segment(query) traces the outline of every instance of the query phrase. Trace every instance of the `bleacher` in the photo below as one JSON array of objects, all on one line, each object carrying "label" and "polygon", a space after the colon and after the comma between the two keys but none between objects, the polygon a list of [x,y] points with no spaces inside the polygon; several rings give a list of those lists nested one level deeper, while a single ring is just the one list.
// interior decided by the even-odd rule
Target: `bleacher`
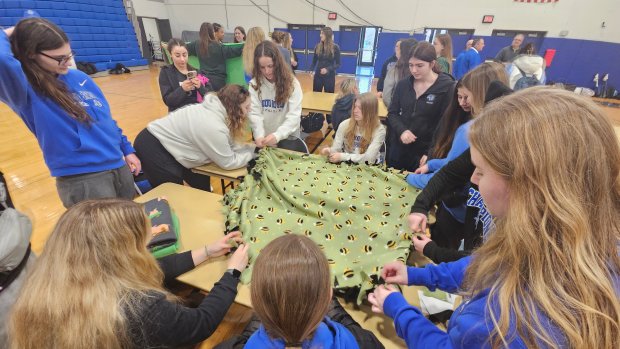
[{"label": "bleacher", "polygon": [[75,61],[93,63],[99,71],[111,69],[119,62],[128,67],[134,66],[147,65],[148,61],[142,57],[134,29],[127,16],[122,0],[1,0],[0,5],[0,26],[5,27],[13,26],[24,17],[25,11],[30,10],[36,11],[40,16],[50,20],[59,25],[67,34],[71,41],[71,47],[76,52]]}]

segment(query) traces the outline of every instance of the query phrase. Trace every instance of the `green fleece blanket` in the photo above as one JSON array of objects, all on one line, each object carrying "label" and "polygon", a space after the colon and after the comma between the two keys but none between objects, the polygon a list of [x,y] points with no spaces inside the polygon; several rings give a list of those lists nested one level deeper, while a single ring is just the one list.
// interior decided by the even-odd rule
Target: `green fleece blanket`
[{"label": "green fleece blanket", "polygon": [[322,156],[286,152],[268,147],[262,150],[252,171],[236,189],[228,192],[223,199],[227,231],[238,227],[243,234],[244,240],[250,244],[250,266],[242,275],[241,281],[249,284],[252,271],[252,262],[263,247],[275,238],[283,234],[304,234],[317,243],[324,251],[329,261],[335,288],[361,287],[358,302],[366,295],[365,291],[373,287],[370,276],[380,274],[380,269],[385,263],[396,260],[405,261],[409,253],[410,239],[407,224],[409,210],[419,191],[406,183],[403,174],[376,166],[361,164],[331,164]]}]

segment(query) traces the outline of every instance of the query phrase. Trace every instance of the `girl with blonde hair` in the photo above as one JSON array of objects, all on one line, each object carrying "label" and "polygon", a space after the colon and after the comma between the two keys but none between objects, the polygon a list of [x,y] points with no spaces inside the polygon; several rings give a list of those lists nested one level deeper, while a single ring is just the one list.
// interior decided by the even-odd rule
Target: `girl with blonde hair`
[{"label": "girl with blonde hair", "polygon": [[342,79],[339,85],[339,91],[332,109],[331,116],[331,120],[332,128],[337,131],[341,122],[347,119],[351,116],[351,111],[353,107],[353,103],[356,97],[359,93],[359,89],[357,84],[357,80],[353,78]]},{"label": "girl with blonde hair", "polygon": [[277,238],[262,249],[256,260],[252,274],[251,291],[251,301],[259,321],[252,321],[240,336],[219,345],[216,349],[235,348],[257,349],[310,348],[341,349],[379,349],[384,347],[371,332],[361,328],[340,305],[332,293],[332,281],[328,260],[317,244],[304,235],[288,234]]},{"label": "girl with blonde hair", "polygon": [[256,47],[260,43],[265,40],[266,40],[266,36],[262,28],[258,27],[253,27],[248,30],[243,50],[242,57],[243,64],[245,73],[247,78],[248,76],[251,80],[254,64],[254,51]]},{"label": "girl with blonde hair", "polygon": [[368,92],[360,95],[354,101],[350,118],[341,123],[331,147],[322,149],[321,154],[327,156],[330,162],[335,163],[344,161],[377,163],[379,161],[380,149],[384,142],[386,133],[385,128],[380,122],[378,114],[378,99],[374,93]]},{"label": "girl with blonde hair", "polygon": [[387,283],[418,284],[453,292],[460,289],[466,300],[452,315],[447,333],[441,333],[391,287],[380,286],[368,297],[375,311],[382,311],[394,318],[397,329],[411,347],[437,347],[441,343],[449,343],[452,347],[529,348],[618,348],[620,333],[620,179],[620,148],[608,117],[593,102],[566,91],[545,87],[534,87],[513,94],[488,105],[471,127],[470,134],[472,162],[477,166],[471,181],[478,185],[489,211],[495,218],[496,227],[487,240],[473,255],[455,262],[410,269],[400,263],[390,263],[381,271]]},{"label": "girl with blonde hair", "polygon": [[[232,273],[225,273],[201,304],[194,309],[184,307],[162,285],[206,260],[223,255],[231,250],[229,239],[242,243],[239,232],[233,232],[202,248],[165,257],[156,262],[146,247],[151,238],[149,231],[150,224],[142,206],[134,202],[117,199],[104,199],[95,201],[85,201],[75,205],[61,216],[34,267],[30,272],[13,310],[10,322],[11,348],[19,349],[40,348],[119,348],[172,347],[195,344],[209,337],[216,329],[236,296],[239,279]],[[228,263],[229,269],[242,271],[246,266],[248,258],[248,245],[242,245],[233,254]]]}]

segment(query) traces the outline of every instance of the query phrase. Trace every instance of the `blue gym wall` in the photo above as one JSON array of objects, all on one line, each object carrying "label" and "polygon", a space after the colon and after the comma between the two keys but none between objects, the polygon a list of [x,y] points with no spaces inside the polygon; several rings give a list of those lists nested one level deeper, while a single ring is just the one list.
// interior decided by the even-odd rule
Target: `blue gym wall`
[{"label": "blue gym wall", "polygon": [[[620,44],[615,43],[586,40],[547,37],[539,39],[527,38],[525,42],[533,42],[537,48],[538,54],[543,55],[547,49],[555,49],[556,53],[550,67],[546,69],[547,82],[561,82],[594,89],[593,77],[598,72],[601,80],[604,74],[609,74],[608,86],[620,89]],[[383,63],[393,54],[394,46],[397,40],[411,37],[408,33],[382,32],[379,37],[377,48],[377,55],[374,67],[374,77],[379,77]],[[479,36],[485,38],[485,46],[482,52],[483,59],[493,59],[499,50],[504,47],[510,45],[512,38],[508,37],[488,36]],[[455,57],[464,49],[465,43],[472,37],[466,36],[452,36],[453,44],[453,52]],[[355,74],[355,63],[354,59],[343,60],[339,73]],[[339,31],[334,31],[334,41],[342,47],[346,47],[347,43],[340,42],[341,35]],[[412,37],[419,41],[425,40],[425,34],[416,34]],[[276,28],[275,30],[287,31],[287,28]],[[312,57],[311,53],[308,58],[308,67]],[[302,65],[300,69],[305,69],[306,65]]]},{"label": "blue gym wall", "polygon": [[23,17],[26,10],[34,10],[42,17],[50,20],[60,26],[67,34],[71,41],[72,48],[76,53],[75,62],[93,62],[98,70],[112,69],[118,62],[128,66],[147,65],[148,61],[142,58],[135,32],[131,23],[128,19],[122,0],[66,0],[62,1],[54,0],[0,0],[0,27],[8,27],[13,26]]},{"label": "blue gym wall", "polygon": [[[546,49],[555,49],[556,53],[551,65],[546,72],[548,81],[570,83],[589,88],[594,88],[593,78],[596,73],[600,74],[601,79],[604,74],[609,74],[608,87],[620,88],[620,44],[596,41],[560,38],[549,38],[535,39],[527,38],[524,42],[534,42],[540,55],[544,55]],[[377,58],[375,64],[375,77],[379,75],[383,62],[392,55],[395,42],[399,39],[409,37],[408,33],[398,33],[382,32],[379,37]],[[493,59],[498,51],[511,43],[512,38],[492,36],[482,36],[485,40],[485,46],[481,55],[486,59]],[[455,56],[462,51],[469,36],[452,36],[453,44],[453,51]],[[413,37],[418,40],[425,40],[424,34],[418,34]]]}]

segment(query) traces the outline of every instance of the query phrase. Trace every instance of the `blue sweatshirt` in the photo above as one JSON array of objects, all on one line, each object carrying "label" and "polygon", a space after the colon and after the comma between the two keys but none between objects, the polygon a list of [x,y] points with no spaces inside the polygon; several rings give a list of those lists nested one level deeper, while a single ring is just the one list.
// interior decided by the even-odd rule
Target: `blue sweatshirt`
[{"label": "blue sweatshirt", "polygon": [[68,89],[92,118],[91,124],[87,125],[74,119],[55,102],[36,92],[30,84],[18,60],[13,56],[8,38],[4,32],[0,29],[0,100],[8,105],[24,122],[37,139],[47,165],[53,177],[99,172],[122,167],[125,163],[123,156],[136,152],[112,118],[110,108],[102,92],[89,76],[78,70],[71,70],[65,75],[59,75],[58,79],[65,83]]},{"label": "blue sweatshirt", "polygon": [[482,57],[478,51],[472,47],[468,50],[463,52],[457,56],[453,70],[455,79],[461,79],[465,74],[479,65],[483,62]]},{"label": "blue sweatshirt", "polygon": [[[326,317],[319,325],[314,334],[312,339],[304,341],[301,345],[302,349],[313,349],[317,348],[326,349],[358,349],[359,346],[351,332],[346,327],[341,324],[331,320]],[[269,336],[262,324],[259,329],[249,339],[244,348],[249,349],[262,349],[266,348],[275,349],[285,349],[285,342],[281,339],[274,339]]]},{"label": "blue sweatshirt", "polygon": [[[450,319],[447,332],[443,332],[428,320],[424,316],[419,309],[408,304],[402,294],[397,292],[392,293],[384,300],[384,313],[394,319],[397,334],[406,341],[409,348],[490,348],[488,341],[493,325],[487,310],[488,291],[485,291],[464,302],[455,311]],[[424,268],[408,267],[408,281],[410,285],[423,285],[432,290],[438,288],[451,293],[459,290],[464,278],[465,271],[473,257],[469,256],[454,262],[435,265],[428,265]],[[544,327],[558,343],[563,344],[563,338],[551,324],[542,315],[541,319]],[[520,337],[516,336],[509,343],[509,348],[527,348]],[[513,326],[506,337],[507,339],[516,334],[516,330]]]},{"label": "blue sweatshirt", "polygon": [[423,174],[411,174],[407,175],[406,179],[409,184],[420,189],[424,189],[425,187],[436,172],[449,162],[455,159],[462,154],[465,150],[469,148],[468,136],[468,132],[473,120],[470,120],[457,128],[452,144],[451,148],[445,158],[437,159],[430,159],[427,163],[430,172]]}]

